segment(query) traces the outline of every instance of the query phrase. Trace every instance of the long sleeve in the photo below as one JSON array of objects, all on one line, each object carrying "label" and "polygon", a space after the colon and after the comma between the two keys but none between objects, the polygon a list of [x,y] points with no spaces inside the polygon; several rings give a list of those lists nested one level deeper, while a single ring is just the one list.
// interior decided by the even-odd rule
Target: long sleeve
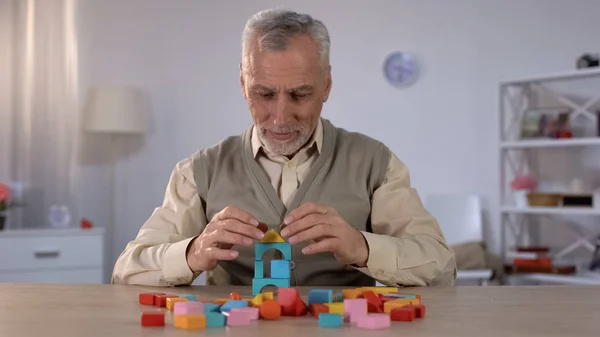
[{"label": "long sleeve", "polygon": [[161,206],[156,208],[141,228],[136,238],[128,244],[116,262],[113,272],[112,282],[119,284],[130,284],[156,286],[171,286],[189,284],[198,276],[191,271],[186,260],[186,251],[191,240],[199,234],[206,224],[203,208],[196,190],[191,159],[188,158],[178,162],[172,173],[166,189],[164,200]]},{"label": "long sleeve", "polygon": [[444,237],[437,220],[426,211],[415,189],[411,187],[408,168],[392,153],[384,181],[380,187],[375,191],[372,200],[372,233],[363,232],[369,248],[369,255],[366,268],[357,268],[383,284],[393,286],[451,286],[455,284],[456,274],[456,266],[455,255],[446,243]]}]

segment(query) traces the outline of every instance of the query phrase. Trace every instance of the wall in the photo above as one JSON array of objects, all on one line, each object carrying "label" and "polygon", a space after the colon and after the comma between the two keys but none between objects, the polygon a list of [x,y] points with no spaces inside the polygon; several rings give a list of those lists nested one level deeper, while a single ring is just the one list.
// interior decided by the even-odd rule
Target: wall
[{"label": "wall", "polygon": [[[497,82],[502,79],[573,69],[575,60],[581,53],[598,49],[600,1],[523,0],[495,1],[468,0],[380,1],[270,1],[228,2],[181,0],[168,2],[159,0],[83,0],[80,7],[81,92],[91,85],[114,82],[141,86],[152,98],[153,131],[142,144],[121,149],[129,153],[117,165],[117,229],[114,253],[118,254],[161,200],[169,174],[175,163],[197,149],[217,142],[227,135],[240,132],[251,122],[239,88],[238,70],[240,33],[248,16],[261,9],[281,4],[312,14],[327,23],[332,39],[333,90],[330,101],[324,106],[324,116],[342,127],[363,132],[387,143],[411,169],[413,184],[423,196],[435,192],[477,193],[485,198],[490,224],[490,247],[498,249],[498,126]],[[82,212],[103,226],[107,220],[107,170],[97,149],[89,150],[86,162],[82,201]],[[401,90],[387,84],[382,77],[382,62],[389,53],[396,50],[416,52],[422,63],[422,76],[414,86]]]}]

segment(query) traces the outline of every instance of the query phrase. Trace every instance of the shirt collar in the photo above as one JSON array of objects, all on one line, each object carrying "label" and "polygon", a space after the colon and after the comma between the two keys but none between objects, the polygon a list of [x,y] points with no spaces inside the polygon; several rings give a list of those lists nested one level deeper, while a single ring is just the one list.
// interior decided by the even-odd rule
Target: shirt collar
[{"label": "shirt collar", "polygon": [[[317,125],[310,139],[305,146],[301,148],[301,150],[310,148],[314,145],[316,145],[318,153],[321,153],[322,146],[323,140],[323,131],[322,120],[319,118]],[[261,147],[264,151],[268,151],[262,144],[258,135],[256,126],[253,126],[252,129],[251,140],[252,152],[255,159]]]}]

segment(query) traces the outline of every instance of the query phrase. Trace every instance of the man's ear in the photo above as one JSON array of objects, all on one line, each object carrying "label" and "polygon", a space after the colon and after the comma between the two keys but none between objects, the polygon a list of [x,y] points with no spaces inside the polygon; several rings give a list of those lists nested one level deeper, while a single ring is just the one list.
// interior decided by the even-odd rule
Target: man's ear
[{"label": "man's ear", "polygon": [[331,67],[330,65],[329,65],[326,71],[326,87],[323,101],[326,102],[328,99],[329,95],[331,91],[332,84]]},{"label": "man's ear", "polygon": [[247,99],[245,84],[243,73],[243,66],[241,61],[239,66],[240,70],[240,84],[242,92],[244,98]]}]

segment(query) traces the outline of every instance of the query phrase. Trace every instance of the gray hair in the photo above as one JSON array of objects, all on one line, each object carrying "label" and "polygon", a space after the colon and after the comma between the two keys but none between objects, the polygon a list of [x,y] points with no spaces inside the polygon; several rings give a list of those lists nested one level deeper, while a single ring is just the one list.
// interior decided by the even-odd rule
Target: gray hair
[{"label": "gray hair", "polygon": [[329,65],[330,41],[328,30],[322,22],[313,18],[309,15],[295,12],[287,9],[278,8],[260,11],[252,16],[247,22],[244,29],[242,37],[242,55],[245,56],[249,41],[257,34],[259,39],[258,41],[261,48],[269,50],[285,50],[291,37],[298,34],[303,34],[307,35],[317,44],[322,64],[325,67]]}]

